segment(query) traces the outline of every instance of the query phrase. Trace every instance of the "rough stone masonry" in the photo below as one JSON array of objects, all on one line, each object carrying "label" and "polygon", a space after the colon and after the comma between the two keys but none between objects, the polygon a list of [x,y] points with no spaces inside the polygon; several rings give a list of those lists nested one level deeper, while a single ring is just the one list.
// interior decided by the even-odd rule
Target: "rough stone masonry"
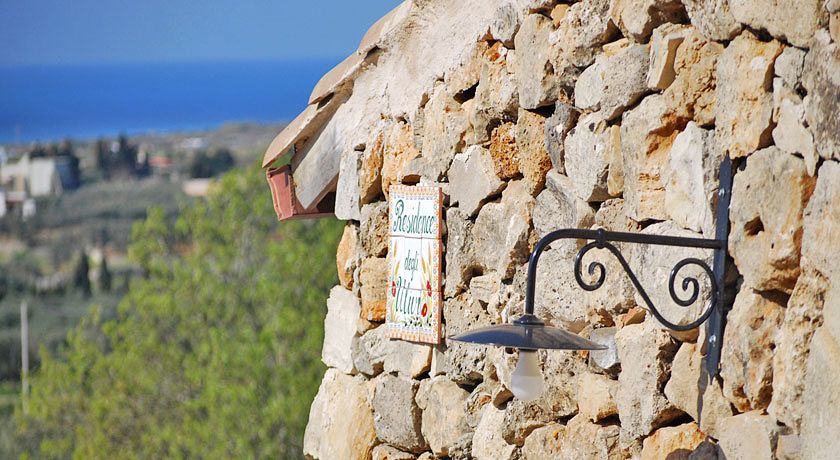
[{"label": "rough stone masonry", "polygon": [[[330,119],[314,139],[341,156],[336,215],[348,222],[336,256],[340,282],[329,295],[322,360],[329,367],[311,409],[303,453],[313,459],[623,459],[627,458],[754,459],[826,459],[840,456],[840,0],[462,0],[409,0],[378,30],[362,64],[340,83],[345,96],[317,104],[335,105]],[[555,243],[541,260],[536,307],[542,318],[610,347],[605,352],[539,352],[547,389],[538,400],[524,405],[507,390],[515,358],[498,349],[451,343],[431,346],[384,339],[388,185],[397,183],[441,185],[445,195],[444,336],[503,321],[522,310],[527,255],[539,237],[562,226],[712,238],[718,163],[727,152],[738,161],[731,210],[730,252],[739,273],[737,297],[728,315],[720,376],[712,379],[704,372],[704,330],[672,335],[642,309],[639,297],[609,253],[589,253],[608,266],[607,284],[597,292],[580,291],[571,273],[575,242]],[[665,280],[675,261],[685,257],[710,258],[708,250],[620,247],[659,306],[673,322],[697,313],[670,305]]]}]

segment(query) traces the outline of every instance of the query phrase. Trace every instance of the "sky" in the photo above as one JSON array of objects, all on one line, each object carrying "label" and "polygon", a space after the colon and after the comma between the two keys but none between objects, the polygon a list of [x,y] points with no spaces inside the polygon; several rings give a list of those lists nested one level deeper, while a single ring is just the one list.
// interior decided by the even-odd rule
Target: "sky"
[{"label": "sky", "polygon": [[369,26],[401,2],[397,0],[322,1],[264,0],[0,0],[0,66],[212,61],[245,60],[278,60],[344,57],[353,51]]}]

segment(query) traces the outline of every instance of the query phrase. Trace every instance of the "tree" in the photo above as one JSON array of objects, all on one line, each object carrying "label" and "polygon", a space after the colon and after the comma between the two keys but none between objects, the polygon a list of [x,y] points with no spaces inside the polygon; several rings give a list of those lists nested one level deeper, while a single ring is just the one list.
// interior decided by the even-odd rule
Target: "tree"
[{"label": "tree", "polygon": [[87,297],[91,295],[91,288],[89,274],[89,263],[88,258],[84,251],[81,251],[78,260],[74,269],[73,280],[73,286],[78,289]]},{"label": "tree", "polygon": [[112,285],[112,276],[110,271],[108,267],[107,259],[103,253],[102,261],[99,270],[99,281],[98,279],[99,289],[103,292],[110,292]]},{"label": "tree", "polygon": [[110,157],[111,153],[107,142],[103,138],[96,141],[94,154],[97,168],[106,180],[110,175]]},{"label": "tree", "polygon": [[235,160],[232,153],[227,148],[220,148],[209,154],[203,150],[197,151],[193,156],[189,164],[190,178],[207,178],[214,177],[230,170],[235,164]]},{"label": "tree", "polygon": [[135,225],[129,256],[147,275],[133,281],[115,319],[103,322],[95,311],[68,335],[67,348],[54,357],[44,351],[41,369],[33,377],[28,416],[18,415],[23,442],[37,457],[116,458],[300,458],[308,410],[325,367],[319,362],[327,291],[336,281],[334,254],[341,226],[331,219],[277,223],[259,168],[227,174],[208,199],[183,210],[176,225],[167,225],[161,210],[152,210],[144,222]]}]

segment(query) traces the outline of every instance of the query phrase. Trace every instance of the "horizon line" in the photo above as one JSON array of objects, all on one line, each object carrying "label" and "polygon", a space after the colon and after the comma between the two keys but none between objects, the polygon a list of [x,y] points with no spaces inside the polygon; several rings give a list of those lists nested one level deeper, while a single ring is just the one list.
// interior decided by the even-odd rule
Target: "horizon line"
[{"label": "horizon line", "polygon": [[337,63],[342,61],[347,56],[302,56],[300,57],[256,58],[239,58],[235,57],[186,59],[181,60],[175,59],[151,60],[123,60],[91,61],[27,63],[0,63],[0,69],[42,68],[57,67],[91,67],[114,66],[139,66],[172,65],[220,64],[262,64],[333,61]]}]

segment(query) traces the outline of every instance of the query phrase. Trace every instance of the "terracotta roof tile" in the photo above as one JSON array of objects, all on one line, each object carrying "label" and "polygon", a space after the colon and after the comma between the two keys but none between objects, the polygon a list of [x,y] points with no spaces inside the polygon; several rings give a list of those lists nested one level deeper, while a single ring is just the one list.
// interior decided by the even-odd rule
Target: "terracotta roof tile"
[{"label": "terracotta roof tile", "polygon": [[328,121],[340,104],[346,100],[346,96],[338,93],[344,93],[349,91],[349,85],[344,85],[332,93],[333,97],[321,100],[317,103],[309,105],[276,136],[267,149],[263,158],[262,166],[264,169],[295,145],[305,141],[320,129],[322,125]]}]

